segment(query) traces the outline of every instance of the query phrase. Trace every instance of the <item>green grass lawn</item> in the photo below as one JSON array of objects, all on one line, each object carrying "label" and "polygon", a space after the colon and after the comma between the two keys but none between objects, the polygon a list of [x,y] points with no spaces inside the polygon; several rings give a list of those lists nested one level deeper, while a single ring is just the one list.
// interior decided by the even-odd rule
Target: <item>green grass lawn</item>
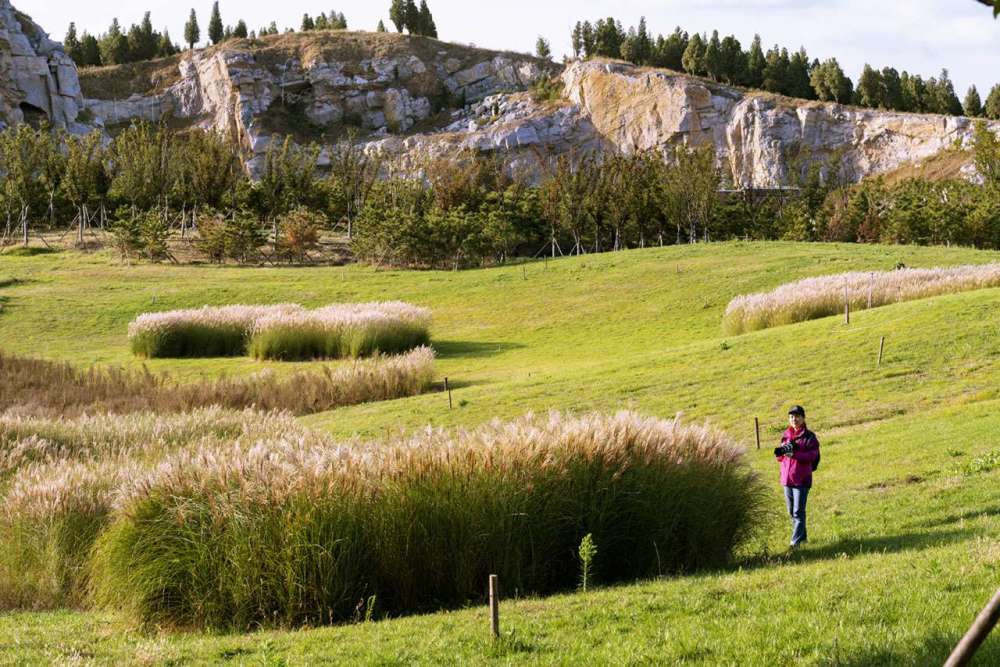
[{"label": "green grass lawn", "polygon": [[[432,308],[439,374],[453,385],[454,410],[442,392],[304,417],[304,422],[340,435],[375,435],[427,425],[467,425],[535,410],[633,410],[714,422],[750,446],[754,416],[760,416],[766,451],[750,450],[751,463],[774,481],[773,519],[759,540],[747,548],[741,568],[540,599],[511,600],[503,605],[504,642],[489,644],[485,610],[477,608],[342,627],[236,635],[139,632],[112,615],[73,612],[0,614],[0,664],[88,663],[381,664],[496,662],[864,665],[939,663],[1000,583],[1000,503],[995,494],[1000,473],[989,469],[965,474],[971,462],[1000,447],[1000,289],[985,290],[910,302],[853,314],[850,326],[838,316],[724,339],[721,315],[731,297],[804,277],[851,270],[999,261],[1000,254],[958,249],[779,243],[730,243],[624,252],[468,272],[378,272],[366,267],[275,269],[115,265],[107,256],[70,253],[33,257],[0,257],[0,349],[79,363],[139,364],[129,354],[124,332],[130,319],[143,311],[226,303],[295,301],[313,307],[334,301],[400,299]],[[825,453],[810,504],[810,545],[790,558],[778,557],[788,539],[771,446],[792,402],[805,404]],[[147,366],[183,377],[303,367],[240,359],[147,361]],[[989,640],[977,664],[1000,663],[1000,639]],[[882,368],[874,366],[880,335],[888,338]]]}]

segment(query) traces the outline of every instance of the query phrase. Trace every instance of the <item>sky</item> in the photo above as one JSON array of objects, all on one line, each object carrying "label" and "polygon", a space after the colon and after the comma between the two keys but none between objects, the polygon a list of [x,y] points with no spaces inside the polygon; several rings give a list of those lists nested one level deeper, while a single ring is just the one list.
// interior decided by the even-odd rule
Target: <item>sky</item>
[{"label": "sky", "polygon": [[[570,52],[570,31],[575,21],[614,16],[627,28],[645,15],[650,32],[668,34],[678,25],[688,32],[709,32],[717,28],[722,36],[733,33],[747,49],[755,33],[760,34],[765,48],[776,43],[792,50],[804,45],[812,59],[835,57],[855,83],[866,61],[879,68],[889,66],[930,77],[947,68],[960,99],[971,84],[975,84],[984,98],[990,87],[1000,81],[1000,19],[993,21],[990,9],[972,0],[898,0],[886,3],[875,0],[613,0],[499,0],[476,2],[469,0],[428,0],[441,39],[493,49],[532,52],[538,35],[548,39],[557,58]],[[210,0],[94,0],[82,4],[77,0],[11,0],[17,8],[27,13],[53,37],[61,41],[71,20],[80,32],[102,33],[116,16],[124,28],[141,20],[144,11],[150,11],[153,24],[161,31],[166,26],[175,42],[180,42],[188,12],[195,8],[204,38],[211,8]],[[374,29],[380,17],[391,30],[388,12],[389,0],[331,1],[331,5],[307,0],[286,0],[278,4],[262,0],[219,0],[223,23],[234,24],[242,17],[252,31],[275,20],[280,28],[299,26],[303,13],[344,12],[351,29]]]}]

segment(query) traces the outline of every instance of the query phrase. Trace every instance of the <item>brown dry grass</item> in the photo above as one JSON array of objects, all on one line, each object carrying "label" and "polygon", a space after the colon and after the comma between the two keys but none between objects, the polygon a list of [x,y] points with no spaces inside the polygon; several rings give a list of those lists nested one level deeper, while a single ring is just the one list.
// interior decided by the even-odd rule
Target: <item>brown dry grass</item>
[{"label": "brown dry grass", "polygon": [[125,99],[134,94],[149,95],[161,93],[181,79],[177,63],[184,57],[184,53],[158,59],[134,63],[97,67],[79,68],[78,73],[81,88],[84,98],[107,99]]},{"label": "brown dry grass", "polygon": [[894,185],[909,179],[919,178],[936,182],[962,177],[961,168],[973,162],[973,156],[971,151],[958,149],[947,149],[921,161],[907,163],[892,171],[881,175],[887,185]]},{"label": "brown dry grass", "polygon": [[324,366],[314,371],[303,371],[282,379],[267,371],[244,377],[224,378],[181,384],[166,375],[150,373],[147,369],[131,371],[115,367],[80,369],[70,364],[0,354],[0,412],[38,416],[68,417],[83,414],[149,411],[171,413],[213,405],[234,409],[286,410],[298,414],[314,413],[342,406],[414,395],[423,392],[433,380],[434,354],[429,348],[421,347],[405,355],[374,358],[336,366]]}]

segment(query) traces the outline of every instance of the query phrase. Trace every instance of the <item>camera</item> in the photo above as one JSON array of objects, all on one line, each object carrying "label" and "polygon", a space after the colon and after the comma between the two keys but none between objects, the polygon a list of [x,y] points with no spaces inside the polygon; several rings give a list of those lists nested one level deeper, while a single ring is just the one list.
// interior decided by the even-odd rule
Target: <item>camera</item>
[{"label": "camera", "polygon": [[779,446],[774,449],[774,455],[776,456],[791,455],[795,450],[795,441],[791,440],[786,442]]}]

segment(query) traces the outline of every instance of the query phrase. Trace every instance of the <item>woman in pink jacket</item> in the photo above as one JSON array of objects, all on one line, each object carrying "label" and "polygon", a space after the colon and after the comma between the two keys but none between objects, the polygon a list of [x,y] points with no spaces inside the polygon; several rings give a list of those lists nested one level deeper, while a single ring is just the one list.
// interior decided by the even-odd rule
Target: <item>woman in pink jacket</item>
[{"label": "woman in pink jacket", "polygon": [[811,488],[813,471],[818,467],[820,459],[819,443],[815,434],[806,428],[804,409],[796,404],[789,411],[789,425],[782,437],[781,445],[773,451],[780,465],[781,484],[784,488],[787,509],[792,522],[791,548],[796,548],[802,543],[807,541],[806,518],[806,503],[809,490]]}]

